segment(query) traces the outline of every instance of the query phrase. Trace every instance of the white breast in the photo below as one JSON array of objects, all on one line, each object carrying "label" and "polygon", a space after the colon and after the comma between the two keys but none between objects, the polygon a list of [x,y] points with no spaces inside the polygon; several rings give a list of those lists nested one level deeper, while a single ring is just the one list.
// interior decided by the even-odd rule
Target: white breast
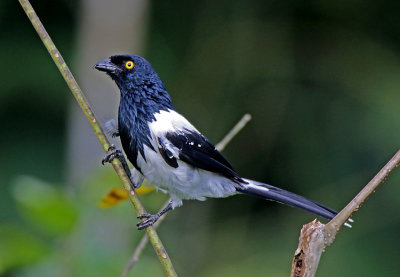
[{"label": "white breast", "polygon": [[[224,177],[214,173],[193,167],[178,159],[178,167],[174,168],[168,165],[164,160],[158,150],[159,146],[157,137],[164,137],[167,132],[178,132],[185,129],[197,131],[195,127],[181,115],[174,111],[170,110],[161,112],[155,114],[156,120],[148,124],[152,135],[151,141],[156,152],[144,145],[144,152],[146,156],[146,162],[139,153],[137,162],[145,178],[154,185],[168,191],[173,201],[173,206],[180,206],[182,203],[181,199],[191,199],[204,200],[208,197],[224,197],[232,195],[236,192],[234,185],[232,181]],[[174,156],[179,157],[179,149],[175,149]]]}]

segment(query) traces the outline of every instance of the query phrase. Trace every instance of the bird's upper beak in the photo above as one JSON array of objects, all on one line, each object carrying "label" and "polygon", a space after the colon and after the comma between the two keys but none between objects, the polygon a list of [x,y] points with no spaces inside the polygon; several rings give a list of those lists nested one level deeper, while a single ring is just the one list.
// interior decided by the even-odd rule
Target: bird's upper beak
[{"label": "bird's upper beak", "polygon": [[116,65],[111,62],[110,58],[106,58],[108,59],[101,60],[97,62],[94,66],[94,68],[100,71],[103,71],[107,73],[115,74],[120,70]]}]

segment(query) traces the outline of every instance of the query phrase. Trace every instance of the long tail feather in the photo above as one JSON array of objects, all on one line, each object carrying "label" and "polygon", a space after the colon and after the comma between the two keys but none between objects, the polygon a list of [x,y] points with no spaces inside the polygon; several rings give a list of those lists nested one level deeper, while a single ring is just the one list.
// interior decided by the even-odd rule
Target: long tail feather
[{"label": "long tail feather", "polygon": [[252,180],[244,179],[249,184],[242,188],[236,189],[240,192],[246,194],[263,198],[268,200],[275,201],[295,207],[311,212],[315,214],[323,217],[330,220],[335,217],[338,212],[330,208],[319,203],[301,196],[284,190],[270,185],[258,182]]}]

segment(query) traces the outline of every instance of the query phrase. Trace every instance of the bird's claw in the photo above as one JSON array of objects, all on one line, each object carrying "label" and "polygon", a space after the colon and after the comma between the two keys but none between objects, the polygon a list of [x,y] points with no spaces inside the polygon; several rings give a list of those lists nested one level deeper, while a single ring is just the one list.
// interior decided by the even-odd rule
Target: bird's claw
[{"label": "bird's claw", "polygon": [[102,162],[103,166],[106,163],[111,163],[114,158],[118,158],[122,156],[120,155],[123,155],[121,150],[116,148],[114,145],[111,145],[108,150],[108,153],[103,157]]},{"label": "bird's claw", "polygon": [[143,180],[137,180],[133,178],[128,165],[123,154],[122,150],[117,148],[112,144],[109,148],[107,153],[102,160],[102,164],[104,165],[106,163],[111,163],[115,158],[119,159],[124,169],[124,170],[131,181],[130,183],[131,183],[132,190],[139,187],[141,184]]},{"label": "bird's claw", "polygon": [[159,219],[160,215],[158,214],[153,214],[145,213],[147,214],[142,214],[137,216],[138,219],[144,219],[144,220],[138,223],[137,226],[138,229],[141,230],[148,227],[152,225]]}]

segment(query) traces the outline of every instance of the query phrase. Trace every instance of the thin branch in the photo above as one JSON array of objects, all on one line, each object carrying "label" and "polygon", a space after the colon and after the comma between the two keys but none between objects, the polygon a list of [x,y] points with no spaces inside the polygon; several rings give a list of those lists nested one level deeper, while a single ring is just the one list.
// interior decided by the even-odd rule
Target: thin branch
[{"label": "thin branch", "polygon": [[296,277],[310,277],[315,275],[322,253],[326,246],[332,244],[341,227],[347,222],[353,213],[357,211],[363,203],[377,188],[386,179],[393,169],[399,166],[400,162],[400,149],[391,159],[376,175],[346,206],[338,215],[325,225],[315,220],[302,227],[298,247],[293,258],[291,276]]},{"label": "thin branch", "polygon": [[[251,119],[251,114],[244,114],[243,116],[229,132],[225,136],[216,146],[217,151],[222,151],[229,143],[246,125]],[[146,245],[148,241],[148,236],[145,234],[142,238],[139,243],[127,264],[124,269],[120,277],[126,277],[129,272],[138,260]],[[154,225],[155,229],[160,225],[165,218],[166,214],[162,215]],[[163,207],[167,205],[169,201],[167,201]]]},{"label": "thin branch", "polygon": [[[33,8],[28,0],[19,0],[20,3],[28,17],[41,39],[65,80],[74,96],[90,123],[105,152],[109,152],[110,144],[97,121],[85,97],[72,74],[58,50],[40,21]],[[146,230],[160,261],[168,277],[169,276],[177,276],[170,259],[161,241],[153,227],[148,227]],[[130,199],[138,215],[146,212],[134,190],[131,190],[131,182],[120,162],[118,159],[113,159],[112,164],[120,179],[124,187],[127,191]]]},{"label": "thin branch", "polygon": [[339,214],[326,225],[325,230],[331,236],[333,241],[334,237],[339,230],[346,222],[351,216],[353,212],[357,211],[363,203],[377,188],[381,184],[382,184],[387,177],[391,172],[394,169],[400,164],[400,149],[390,160],[376,175],[357,195],[353,198]]},{"label": "thin branch", "polygon": [[[124,269],[122,275],[121,273],[121,277],[126,277],[130,271],[139,259],[139,258],[146,246],[149,240],[149,236],[145,233],[136,248],[133,254]],[[160,224],[162,223],[166,216],[166,214],[163,214],[156,222],[153,226],[155,230],[156,229],[157,229]]]},{"label": "thin branch", "polygon": [[244,114],[243,116],[233,128],[228,133],[216,146],[216,149],[220,151],[223,151],[227,144],[240,132],[251,119],[252,118],[250,114]]}]

